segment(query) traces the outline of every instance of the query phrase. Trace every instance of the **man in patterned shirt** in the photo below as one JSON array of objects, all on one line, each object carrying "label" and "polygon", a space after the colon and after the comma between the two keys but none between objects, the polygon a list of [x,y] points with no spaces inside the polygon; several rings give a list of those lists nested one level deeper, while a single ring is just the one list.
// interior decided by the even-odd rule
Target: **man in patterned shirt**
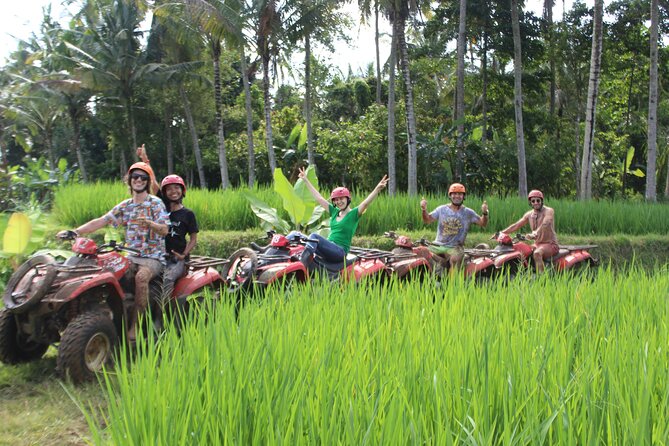
[{"label": "man in patterned shirt", "polygon": [[439,206],[429,214],[427,210],[427,201],[423,198],[420,203],[423,222],[427,224],[437,221],[438,225],[437,235],[434,244],[429,250],[448,261],[452,271],[463,263],[464,257],[464,244],[470,225],[475,224],[485,228],[488,221],[488,206],[485,200],[481,207],[482,216],[478,215],[475,211],[463,205],[466,192],[464,185],[454,182],[449,188],[448,195],[451,201],[448,205]]},{"label": "man in patterned shirt", "polygon": [[85,223],[75,230],[76,235],[81,235],[91,233],[110,224],[116,227],[125,226],[125,245],[139,251],[139,255],[129,255],[128,258],[132,264],[135,275],[135,303],[128,326],[127,339],[132,342],[135,338],[135,330],[138,314],[143,313],[148,306],[149,288],[149,281],[161,273],[165,262],[165,246],[164,237],[168,231],[169,217],[163,202],[155,196],[149,194],[149,189],[153,175],[153,171],[150,166],[140,161],[132,165],[128,171],[127,181],[132,197],[118,204],[109,212],[103,216]]}]

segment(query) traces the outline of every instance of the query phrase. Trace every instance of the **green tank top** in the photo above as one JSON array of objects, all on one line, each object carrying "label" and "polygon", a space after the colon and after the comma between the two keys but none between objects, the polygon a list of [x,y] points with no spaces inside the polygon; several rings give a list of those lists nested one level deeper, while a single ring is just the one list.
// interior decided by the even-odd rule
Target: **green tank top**
[{"label": "green tank top", "polygon": [[328,240],[336,244],[344,249],[347,254],[350,249],[352,238],[357,228],[359,220],[359,216],[357,207],[350,210],[341,220],[337,221],[337,216],[339,212],[338,208],[331,204],[329,204],[330,217],[330,233]]}]

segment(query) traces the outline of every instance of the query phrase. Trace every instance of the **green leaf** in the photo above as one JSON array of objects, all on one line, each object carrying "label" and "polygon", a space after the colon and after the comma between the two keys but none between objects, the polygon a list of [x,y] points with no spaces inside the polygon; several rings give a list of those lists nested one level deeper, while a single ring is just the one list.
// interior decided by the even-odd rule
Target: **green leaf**
[{"label": "green leaf", "polygon": [[3,242],[3,251],[13,254],[22,254],[30,241],[32,230],[32,226],[28,217],[28,216],[22,213],[13,213],[10,218],[4,233]]},{"label": "green leaf", "polygon": [[[302,179],[298,179],[294,187],[295,192],[297,195],[303,202],[305,207],[304,216],[298,223],[301,226],[309,226],[313,224],[313,214],[317,205],[316,201],[307,187],[306,184]],[[316,175],[315,166],[309,166],[306,171],[307,177],[311,183],[318,190],[318,180]]]},{"label": "green leaf", "polygon": [[629,172],[631,174],[637,177],[641,178],[645,177],[645,173],[641,170],[637,168],[633,171]]},{"label": "green leaf", "polygon": [[291,184],[284,175],[281,169],[278,168],[274,170],[274,190],[282,197],[284,209],[288,212],[290,219],[294,225],[298,225],[305,217],[305,205],[304,201],[296,192]]},{"label": "green leaf", "polygon": [[306,122],[302,127],[299,138],[298,145],[298,149],[302,149],[305,145],[307,141],[307,127]]},{"label": "green leaf", "polygon": [[630,146],[630,147],[627,152],[626,158],[625,171],[629,171],[635,152],[634,146]]},{"label": "green leaf", "polygon": [[274,228],[284,233],[290,232],[290,225],[284,220],[279,217],[277,210],[260,200],[253,194],[250,192],[246,191],[241,194],[249,201],[252,210],[256,216],[261,219],[261,221],[270,226],[263,225],[264,228]]},{"label": "green leaf", "polygon": [[480,141],[482,138],[483,132],[482,127],[477,127],[475,128],[474,128],[471,135],[471,139],[474,141]]},{"label": "green leaf", "polygon": [[60,158],[58,162],[58,169],[59,169],[61,173],[64,173],[66,171],[67,167],[67,160],[64,158]]},{"label": "green leaf", "polygon": [[291,147],[300,134],[301,130],[301,126],[300,124],[296,124],[292,130],[287,141],[286,146],[287,148]]}]

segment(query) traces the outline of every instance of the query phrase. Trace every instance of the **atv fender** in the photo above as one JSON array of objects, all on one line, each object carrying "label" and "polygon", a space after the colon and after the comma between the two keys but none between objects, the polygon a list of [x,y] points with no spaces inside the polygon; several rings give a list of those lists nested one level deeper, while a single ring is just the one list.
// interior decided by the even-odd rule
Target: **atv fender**
[{"label": "atv fender", "polygon": [[186,297],[198,290],[209,285],[223,282],[221,275],[213,268],[206,268],[191,272],[177,281],[175,287],[173,294],[174,298],[178,299]]},{"label": "atv fender", "polygon": [[389,273],[395,274],[399,277],[404,277],[408,274],[419,269],[430,270],[430,266],[429,262],[426,258],[422,257],[416,257],[394,262],[389,266]]},{"label": "atv fender", "polygon": [[507,263],[511,263],[515,261],[521,264],[523,257],[521,253],[517,251],[514,251],[509,253],[498,256],[494,259],[495,268],[500,268],[504,267]]},{"label": "atv fender", "polygon": [[112,297],[123,300],[125,295],[114,275],[110,272],[103,272],[92,276],[84,276],[73,279],[63,283],[62,287],[55,293],[53,297],[43,300],[46,302],[67,302],[77,298],[91,290],[98,288],[106,288]]},{"label": "atv fender", "polygon": [[305,266],[300,262],[293,262],[289,263],[283,262],[284,263],[273,264],[265,269],[263,269],[258,278],[257,282],[268,285],[278,280],[291,274],[295,275],[299,281],[304,281],[307,275]]},{"label": "atv fender", "polygon": [[574,251],[563,257],[558,260],[555,265],[557,270],[561,271],[569,269],[580,263],[593,261],[592,256],[586,251]]},{"label": "atv fender", "polygon": [[466,264],[465,273],[465,277],[475,276],[488,269],[494,266],[495,264],[491,258],[487,257],[476,257]]}]

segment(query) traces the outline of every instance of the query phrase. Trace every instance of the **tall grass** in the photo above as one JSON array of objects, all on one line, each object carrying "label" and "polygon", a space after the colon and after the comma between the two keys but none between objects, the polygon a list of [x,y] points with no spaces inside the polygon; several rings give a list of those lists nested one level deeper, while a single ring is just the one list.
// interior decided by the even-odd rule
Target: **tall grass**
[{"label": "tall grass", "polygon": [[[638,235],[650,233],[665,234],[669,232],[669,207],[663,204],[653,204],[603,201],[577,202],[569,200],[550,200],[546,203],[556,210],[556,228],[559,233],[578,235],[599,235],[622,234]],[[190,189],[184,203],[196,213],[200,227],[205,230],[242,230],[260,227],[259,219],[254,215],[239,189],[214,191]],[[74,185],[60,188],[55,195],[53,212],[60,223],[65,226],[75,226],[105,213],[122,200],[128,197],[127,189],[123,184],[98,183],[90,185]],[[380,234],[388,230],[424,230],[427,235],[436,232],[436,225],[427,226],[422,223],[419,204],[421,198],[400,194],[394,197],[382,194],[372,204],[360,222],[358,235]],[[529,208],[527,201],[519,198],[508,198],[486,197],[490,210],[490,220],[484,232],[493,232],[504,228],[519,219]],[[278,209],[282,207],[281,199],[269,187],[253,190],[262,199]],[[429,210],[448,202],[447,196],[426,194]],[[468,197],[465,204],[480,213],[482,198]],[[353,195],[354,206],[366,197],[366,192],[356,190]]]},{"label": "tall grass", "polygon": [[94,442],[131,445],[176,444],[568,444],[665,444],[669,438],[669,333],[666,297],[669,281],[667,274],[635,271],[619,277],[606,270],[591,280],[553,277],[479,286],[456,279],[438,288],[432,282],[360,286],[321,283],[293,290],[289,300],[277,292],[269,292],[265,299],[244,307],[237,323],[232,306],[222,302],[210,316],[196,318],[179,337],[170,332],[157,344],[146,344],[131,367],[122,366],[106,380],[109,403],[102,428],[89,417]]}]

